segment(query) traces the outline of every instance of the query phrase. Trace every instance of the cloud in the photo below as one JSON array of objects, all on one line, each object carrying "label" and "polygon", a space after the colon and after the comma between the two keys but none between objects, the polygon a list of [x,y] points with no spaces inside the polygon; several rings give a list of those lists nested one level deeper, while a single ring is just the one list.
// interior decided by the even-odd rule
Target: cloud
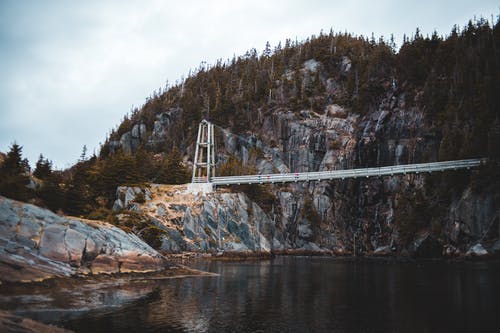
[{"label": "cloud", "polygon": [[484,1],[479,4],[467,1],[358,1],[354,2],[261,0],[245,1],[199,1],[187,0],[182,2],[166,1],[88,1],[78,2],[56,1],[4,1],[0,3],[0,71],[0,151],[5,151],[14,140],[24,146],[24,152],[33,164],[41,152],[59,167],[65,167],[76,161],[84,144],[92,151],[105,139],[105,135],[134,106],[140,106],[153,91],[164,85],[167,80],[173,83],[203,62],[213,63],[220,58],[225,60],[253,48],[261,52],[268,40],[273,45],[288,38],[300,40],[324,30],[346,31],[366,35],[374,34],[388,36],[392,33],[400,40],[404,33],[411,34],[419,25],[424,33],[430,33],[435,29],[446,35],[454,23],[464,25],[466,20],[474,15],[498,13],[498,5],[493,1]]}]

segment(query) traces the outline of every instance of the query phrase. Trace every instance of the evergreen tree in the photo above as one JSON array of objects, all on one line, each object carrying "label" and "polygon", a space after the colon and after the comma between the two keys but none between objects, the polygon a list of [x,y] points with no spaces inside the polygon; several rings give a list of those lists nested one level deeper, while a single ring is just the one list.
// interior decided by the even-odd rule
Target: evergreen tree
[{"label": "evergreen tree", "polygon": [[87,148],[85,144],[82,149],[82,152],[80,156],[80,160],[78,160],[82,162],[85,161],[87,158]]},{"label": "evergreen tree", "polygon": [[51,210],[55,212],[61,209],[64,210],[66,206],[65,193],[61,187],[62,179],[60,173],[52,172],[51,170],[49,176],[45,177],[43,183],[37,192],[38,196],[42,200],[44,205]]},{"label": "evergreen tree", "polygon": [[93,183],[89,175],[89,168],[90,170],[89,162],[80,162],[73,166],[70,171],[71,175],[65,186],[65,207],[64,211],[68,214],[78,216],[87,214],[92,210],[93,202],[93,196],[91,191]]},{"label": "evergreen tree", "polygon": [[94,198],[101,196],[107,200],[108,207],[112,205],[111,204],[115,199],[116,188],[119,186],[134,186],[142,184],[146,180],[143,174],[139,170],[137,161],[135,157],[131,155],[126,155],[121,152],[117,152],[109,158],[94,165],[87,170],[87,175],[88,183],[91,184],[92,195]]},{"label": "evergreen tree", "polygon": [[189,170],[182,164],[182,156],[178,150],[175,148],[168,154],[164,160],[163,165],[157,177],[157,182],[169,184],[184,184],[189,182],[190,180]]},{"label": "evergreen tree", "polygon": [[267,41],[265,47],[265,49],[263,51],[263,57],[270,57],[271,53],[272,53],[271,49],[271,45],[270,45],[269,41]]},{"label": "evergreen tree", "polygon": [[33,173],[34,176],[40,179],[47,179],[51,176],[52,172],[52,164],[48,159],[44,159],[43,155],[41,153],[36,164],[35,169]]},{"label": "evergreen tree", "polygon": [[10,149],[4,161],[0,167],[0,194],[16,200],[26,201],[33,195],[27,186],[29,183],[29,165],[26,160],[22,158],[22,147],[15,142]]}]

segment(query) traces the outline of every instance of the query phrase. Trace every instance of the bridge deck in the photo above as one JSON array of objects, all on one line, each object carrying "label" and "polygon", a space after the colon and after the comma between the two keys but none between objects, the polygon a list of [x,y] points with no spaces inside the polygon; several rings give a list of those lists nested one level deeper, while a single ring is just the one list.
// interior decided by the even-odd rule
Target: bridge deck
[{"label": "bridge deck", "polygon": [[[251,175],[231,176],[211,177],[211,183],[215,185],[247,184],[296,182],[301,181],[315,181],[335,179],[340,179],[379,176],[414,173],[433,172],[438,171],[452,170],[476,167],[482,164],[486,163],[486,159],[468,159],[466,160],[460,160],[402,165],[354,169],[325,171],[294,173],[273,174]],[[196,183],[202,183],[206,182],[206,177],[196,177],[193,182]]]}]

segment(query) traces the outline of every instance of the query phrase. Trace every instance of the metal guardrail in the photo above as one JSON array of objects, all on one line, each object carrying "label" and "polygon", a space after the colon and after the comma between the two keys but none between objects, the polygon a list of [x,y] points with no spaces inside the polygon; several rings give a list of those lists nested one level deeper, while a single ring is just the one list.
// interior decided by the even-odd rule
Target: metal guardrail
[{"label": "metal guardrail", "polygon": [[[430,172],[470,168],[475,167],[486,163],[487,159],[469,159],[465,160],[460,160],[402,165],[354,169],[325,171],[313,172],[273,174],[251,175],[211,177],[210,182],[215,185],[248,184],[277,183],[308,181],[317,181],[335,179],[339,179],[380,176],[401,174]],[[196,177],[193,179],[195,183],[203,183],[207,182],[206,177]]]}]

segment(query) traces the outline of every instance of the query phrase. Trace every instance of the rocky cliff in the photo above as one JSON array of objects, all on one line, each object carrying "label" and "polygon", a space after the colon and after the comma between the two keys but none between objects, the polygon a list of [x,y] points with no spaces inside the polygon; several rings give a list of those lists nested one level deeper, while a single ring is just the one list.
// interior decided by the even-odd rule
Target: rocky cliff
[{"label": "rocky cliff", "polygon": [[160,270],[169,266],[164,258],[135,235],[127,233],[107,223],[60,216],[39,207],[0,197],[0,267],[1,275],[0,280],[6,282],[19,282],[38,281],[53,277],[72,276],[78,274],[118,273],[123,272],[147,272]]},{"label": "rocky cliff", "polygon": [[[432,228],[420,228],[406,245],[401,246],[401,236],[394,221],[394,203],[379,204],[372,208],[369,203],[361,209],[375,209],[378,224],[372,226],[373,220],[366,218],[365,223],[349,229],[349,221],[339,216],[334,223],[327,223],[328,214],[334,214],[339,210],[344,210],[345,200],[340,197],[336,206],[317,189],[325,189],[325,185],[295,185],[277,190],[277,208],[267,212],[242,192],[233,193],[227,189],[219,189],[215,192],[206,194],[191,194],[185,185],[161,185],[153,184],[145,188],[135,187],[119,187],[114,208],[118,210],[119,226],[131,225],[130,219],[141,219],[143,223],[152,224],[161,231],[157,233],[158,240],[157,247],[161,252],[178,253],[183,251],[208,253],[235,252],[246,254],[257,253],[317,253],[347,255],[351,254],[392,255],[402,254],[424,257],[499,254],[500,242],[494,237],[485,236],[485,230],[476,230],[476,235],[469,229],[479,218],[474,217],[460,222],[456,221],[450,226],[455,234],[454,239],[437,238]],[[477,196],[469,197],[471,189],[467,189],[464,197],[455,202],[449,213],[454,215],[458,206],[471,205],[486,212],[485,218],[494,220],[498,212],[483,206],[488,204],[488,199],[478,207]],[[394,192],[409,186],[412,181],[407,178],[378,185],[384,187],[387,196],[395,196]],[[469,236],[469,242],[460,242],[457,237]],[[134,200],[139,196],[148,198],[139,203]],[[496,227],[489,226],[488,231],[497,233]],[[326,216],[319,215],[323,208]]]},{"label": "rocky cliff", "polygon": [[[302,172],[414,163],[487,156],[491,163],[482,169],[429,175],[419,175],[275,185],[264,188],[232,188],[230,197],[241,206],[249,198],[261,208],[266,220],[273,221],[276,232],[266,240],[280,248],[300,248],[314,243],[318,248],[337,249],[352,253],[412,253],[423,256],[450,255],[482,250],[495,252],[495,243],[500,237],[500,189],[498,140],[500,134],[498,86],[500,71],[497,62],[500,46],[500,26],[478,21],[457,32],[455,28],[447,38],[421,36],[418,32],[397,51],[384,41],[370,41],[344,34],[319,35],[300,43],[290,44],[259,56],[253,51],[228,63],[201,70],[178,85],[152,98],[113,134],[108,146],[132,153],[140,145],[156,151],[175,146],[182,151],[186,165],[192,162],[197,124],[205,116],[216,125],[217,154],[219,171],[234,157],[241,162],[244,170],[261,173]],[[242,190],[248,195],[244,200],[231,197]],[[266,203],[259,202],[262,196],[266,197]],[[228,199],[216,198],[221,203]]]},{"label": "rocky cliff", "polygon": [[[323,249],[352,253],[409,253],[424,256],[457,255],[469,252],[479,243],[485,243],[490,252],[497,252],[499,244],[495,242],[500,235],[500,193],[498,187],[498,164],[493,163],[485,169],[434,175],[412,175],[356,180],[343,180],[272,186],[266,189],[274,196],[273,210],[264,211],[242,193],[226,193],[205,198],[198,215],[189,209],[177,225],[191,241],[178,243],[182,237],[176,232],[169,230],[163,249],[175,251],[181,250],[234,249],[246,250]],[[415,163],[437,160],[443,144],[425,121],[423,108],[408,105],[404,93],[393,84],[371,113],[360,115],[338,104],[328,104],[322,113],[306,110],[295,112],[282,108],[276,108],[266,116],[259,117],[254,122],[255,131],[247,135],[234,135],[229,128],[218,127],[222,138],[219,144],[219,161],[223,161],[230,155],[234,155],[245,165],[251,165],[258,173],[289,172],[300,172]],[[253,232],[238,231],[242,238],[231,232],[241,243],[227,242],[221,247],[213,217],[219,215],[227,233],[227,222],[232,220]],[[170,133],[173,129],[168,121],[164,128],[158,120],[154,132]],[[255,233],[256,227],[267,232],[263,238]],[[121,196],[132,195],[129,188]],[[123,208],[117,201],[114,208]],[[193,239],[205,239],[193,244]]]},{"label": "rocky cliff", "polygon": [[[185,232],[182,239],[178,231],[168,230],[163,249],[175,251],[182,250],[232,249],[236,250],[303,249],[324,249],[352,253],[410,253],[425,256],[455,255],[467,253],[479,243],[485,243],[490,252],[496,252],[500,244],[495,242],[500,235],[500,192],[498,186],[498,165],[494,161],[487,169],[434,175],[411,175],[358,180],[312,182],[282,186],[274,185],[267,189],[275,198],[272,210],[264,211],[242,193],[226,193],[205,198],[197,215],[189,208],[178,221],[176,226]],[[413,104],[407,105],[405,94],[393,84],[371,113],[361,115],[337,104],[328,104],[321,114],[308,109],[296,113],[280,107],[254,121],[254,132],[246,135],[234,135],[229,128],[218,127],[222,138],[219,144],[219,162],[234,154],[244,165],[250,165],[259,173],[300,172],[415,163],[437,160],[443,143],[425,121],[424,109]],[[223,239],[226,231],[241,242],[226,241],[221,247],[215,216],[223,223]],[[171,123],[157,120],[149,141],[154,140],[154,133],[174,131]],[[480,190],[476,184],[481,182],[485,185]],[[131,147],[123,146],[126,151]]]},{"label": "rocky cliff", "polygon": [[[269,252],[274,248],[284,248],[282,235],[276,229],[275,221],[243,193],[232,193],[224,190],[207,194],[194,194],[189,192],[186,185],[163,185],[154,184],[144,189],[137,187],[120,187],[117,191],[118,197],[114,205],[115,209],[124,208],[118,216],[120,226],[126,226],[132,218],[140,217],[153,224],[162,231],[158,235],[160,242],[157,247],[164,252],[177,253],[182,251],[205,252],[216,252],[220,251],[239,252]],[[147,200],[141,203],[133,202],[138,195],[144,195]]]}]

